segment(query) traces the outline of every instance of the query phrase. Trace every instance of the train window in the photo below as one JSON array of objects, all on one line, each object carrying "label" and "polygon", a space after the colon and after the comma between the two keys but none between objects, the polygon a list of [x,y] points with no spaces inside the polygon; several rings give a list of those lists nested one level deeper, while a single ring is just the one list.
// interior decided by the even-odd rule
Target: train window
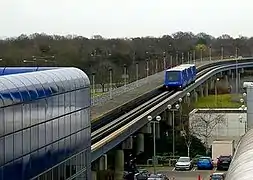
[{"label": "train window", "polygon": [[178,81],[180,72],[174,71],[169,71],[168,73],[167,71],[167,76],[169,81]]}]

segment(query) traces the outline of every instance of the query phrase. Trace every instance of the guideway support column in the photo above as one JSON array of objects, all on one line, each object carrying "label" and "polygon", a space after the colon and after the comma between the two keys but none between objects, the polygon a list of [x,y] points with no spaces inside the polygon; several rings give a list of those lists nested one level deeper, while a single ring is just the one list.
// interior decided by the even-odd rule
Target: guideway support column
[{"label": "guideway support column", "polygon": [[115,157],[115,167],[114,180],[121,180],[123,179],[124,167],[124,151],[122,150],[116,150]]},{"label": "guideway support column", "polygon": [[137,141],[136,154],[138,155],[144,152],[144,134],[140,133],[138,134],[137,135]]},{"label": "guideway support column", "polygon": [[198,101],[198,94],[196,90],[193,91],[195,103],[196,102]]},{"label": "guideway support column", "polygon": [[205,85],[204,92],[204,96],[208,96],[209,92],[208,94],[209,90],[208,82],[206,82]]},{"label": "guideway support column", "polygon": [[201,97],[205,96],[204,95],[203,90],[203,86],[201,84],[199,88],[200,96]]}]

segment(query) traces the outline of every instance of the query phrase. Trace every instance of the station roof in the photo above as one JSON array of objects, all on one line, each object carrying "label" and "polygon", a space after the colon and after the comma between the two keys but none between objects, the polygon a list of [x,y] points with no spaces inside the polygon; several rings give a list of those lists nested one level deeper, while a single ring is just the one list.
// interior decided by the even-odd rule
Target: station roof
[{"label": "station roof", "polygon": [[84,72],[77,68],[58,68],[56,69],[48,70],[32,72],[20,74],[13,74],[4,76],[0,76],[0,107],[8,106],[14,104],[30,101],[51,96],[53,95],[88,87],[90,86],[90,82],[88,76]]}]

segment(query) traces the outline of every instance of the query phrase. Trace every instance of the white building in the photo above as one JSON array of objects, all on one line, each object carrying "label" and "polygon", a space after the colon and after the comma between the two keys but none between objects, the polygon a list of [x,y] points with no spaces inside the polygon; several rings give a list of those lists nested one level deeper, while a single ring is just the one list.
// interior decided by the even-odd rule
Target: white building
[{"label": "white building", "polygon": [[244,111],[238,108],[226,109],[196,109],[192,110],[189,114],[189,125],[190,131],[192,131],[195,136],[196,136],[204,142],[206,138],[208,143],[210,146],[211,144],[214,140],[235,140],[236,145],[241,136],[245,133],[246,121],[247,116],[246,109]]}]

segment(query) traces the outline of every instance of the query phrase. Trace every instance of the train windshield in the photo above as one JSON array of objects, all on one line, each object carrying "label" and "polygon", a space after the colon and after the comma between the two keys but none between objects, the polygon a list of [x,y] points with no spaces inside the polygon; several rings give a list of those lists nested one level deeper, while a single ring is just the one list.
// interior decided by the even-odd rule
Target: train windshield
[{"label": "train windshield", "polygon": [[167,77],[169,81],[178,81],[180,77],[180,72],[176,71],[171,71],[167,72]]}]

